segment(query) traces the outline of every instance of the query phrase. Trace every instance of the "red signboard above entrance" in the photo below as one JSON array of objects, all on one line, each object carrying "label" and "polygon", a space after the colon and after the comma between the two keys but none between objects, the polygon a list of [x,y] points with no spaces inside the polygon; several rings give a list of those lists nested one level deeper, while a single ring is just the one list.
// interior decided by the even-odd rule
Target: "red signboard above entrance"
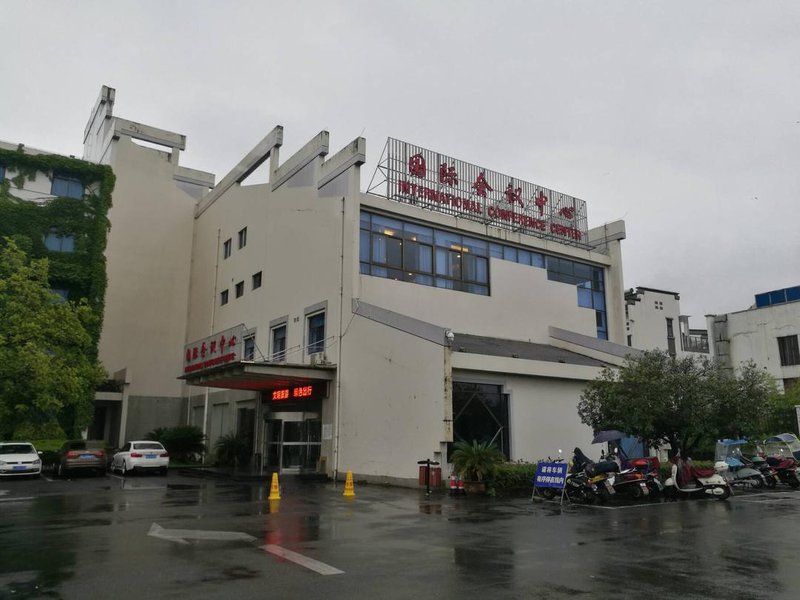
[{"label": "red signboard above entrance", "polygon": [[386,194],[388,198],[438,212],[444,213],[502,228],[557,240],[570,245],[586,246],[588,242],[588,225],[585,202],[577,198],[468,163],[398,140],[390,138],[377,170],[385,175]]},{"label": "red signboard above entrance", "polygon": [[188,344],[184,348],[183,374],[195,373],[233,362],[240,361],[242,357],[242,346],[245,329],[243,324],[238,326],[225,330],[214,335]]}]

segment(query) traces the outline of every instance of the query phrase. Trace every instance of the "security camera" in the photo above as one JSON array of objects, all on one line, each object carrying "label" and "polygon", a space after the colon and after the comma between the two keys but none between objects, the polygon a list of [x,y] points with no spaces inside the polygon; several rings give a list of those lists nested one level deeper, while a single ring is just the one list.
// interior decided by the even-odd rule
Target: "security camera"
[{"label": "security camera", "polygon": [[448,343],[452,343],[454,340],[455,336],[453,332],[453,331],[449,329],[445,331],[445,336],[448,342]]}]

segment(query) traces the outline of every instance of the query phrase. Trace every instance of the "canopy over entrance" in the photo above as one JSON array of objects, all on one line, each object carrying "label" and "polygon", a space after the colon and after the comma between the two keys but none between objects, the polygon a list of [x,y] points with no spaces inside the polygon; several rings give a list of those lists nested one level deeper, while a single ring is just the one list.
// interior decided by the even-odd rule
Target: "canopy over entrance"
[{"label": "canopy over entrance", "polygon": [[321,381],[331,381],[335,378],[336,365],[317,366],[263,363],[248,361],[240,361],[200,372],[187,374],[178,377],[190,385],[197,386],[244,390],[268,391],[297,386],[309,385]]}]

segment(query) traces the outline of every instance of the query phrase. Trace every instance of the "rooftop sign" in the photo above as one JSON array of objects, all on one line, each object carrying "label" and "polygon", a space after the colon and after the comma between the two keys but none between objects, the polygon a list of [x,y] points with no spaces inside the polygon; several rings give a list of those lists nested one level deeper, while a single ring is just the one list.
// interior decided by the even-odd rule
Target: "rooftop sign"
[{"label": "rooftop sign", "polygon": [[245,325],[238,325],[216,334],[188,344],[184,348],[183,374],[196,373],[222,365],[240,361],[242,357],[243,337],[245,333]]},{"label": "rooftop sign", "polygon": [[378,168],[385,176],[387,198],[435,211],[514,231],[518,231],[539,237],[555,238],[564,243],[586,246],[588,228],[585,202],[574,197],[440,154],[390,137]]}]

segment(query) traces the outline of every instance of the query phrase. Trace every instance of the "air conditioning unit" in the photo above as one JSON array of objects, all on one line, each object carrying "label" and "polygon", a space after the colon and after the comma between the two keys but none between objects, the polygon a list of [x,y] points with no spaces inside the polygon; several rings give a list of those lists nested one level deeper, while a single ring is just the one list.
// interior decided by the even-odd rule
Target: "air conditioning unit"
[{"label": "air conditioning unit", "polygon": [[309,354],[310,364],[314,366],[327,364],[327,359],[324,352],[317,352]]}]

